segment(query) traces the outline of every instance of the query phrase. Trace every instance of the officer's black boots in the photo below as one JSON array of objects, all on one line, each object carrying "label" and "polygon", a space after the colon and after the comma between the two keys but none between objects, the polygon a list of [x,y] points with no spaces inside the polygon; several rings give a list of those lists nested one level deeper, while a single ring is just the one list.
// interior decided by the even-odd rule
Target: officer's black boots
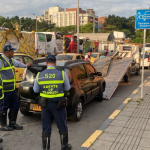
[{"label": "officer's black boots", "polygon": [[3,141],[2,137],[1,139],[0,137],[0,143],[4,142]]},{"label": "officer's black boots", "polygon": [[13,128],[8,126],[7,123],[7,113],[0,113],[0,126],[1,124],[0,130],[3,131],[12,131],[13,129]]},{"label": "officer's black boots", "polygon": [[2,146],[1,148],[0,146],[0,150],[3,150]]},{"label": "officer's black boots", "polygon": [[[0,138],[0,143],[4,142],[3,141],[3,140],[4,139]],[[1,148],[0,146],[0,150],[3,150],[2,146]]]},{"label": "officer's black boots", "polygon": [[[3,141],[3,140],[4,139],[0,138],[0,143],[4,142]],[[0,146],[0,150],[3,150],[2,146],[1,148]]]},{"label": "officer's black boots", "polygon": [[68,131],[64,132],[60,132],[61,148],[61,150],[71,150],[72,146],[69,144],[68,143]]},{"label": "officer's black boots", "polygon": [[10,110],[8,115],[9,117],[9,126],[13,128],[14,129],[18,130],[22,130],[23,128],[24,127],[17,124],[16,123],[18,112],[19,111],[12,111]]},{"label": "officer's black boots", "polygon": [[43,133],[42,136],[42,142],[43,150],[50,150],[50,138],[51,134],[49,133]]}]

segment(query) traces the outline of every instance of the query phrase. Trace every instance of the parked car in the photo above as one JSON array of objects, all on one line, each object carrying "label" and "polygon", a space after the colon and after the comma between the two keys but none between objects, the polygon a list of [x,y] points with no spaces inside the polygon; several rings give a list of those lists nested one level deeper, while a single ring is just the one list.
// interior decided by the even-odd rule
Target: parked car
[{"label": "parked car", "polygon": [[[83,106],[96,97],[98,101],[102,101],[103,99],[103,93],[105,89],[106,84],[104,78],[100,75],[103,75],[99,72],[97,72],[95,68],[87,62],[82,60],[71,60],[73,61],[63,62],[57,62],[57,69],[64,70],[66,73],[69,79],[71,86],[71,88],[69,92],[65,92],[65,96],[67,97],[67,113],[71,120],[77,122],[81,119],[83,111]],[[33,90],[34,80],[36,76],[37,73],[42,71],[47,68],[46,67],[46,62],[45,64],[46,59],[40,59],[33,61],[33,65],[24,71],[23,80],[20,86],[18,91],[20,100],[20,110],[22,114],[26,116],[30,115],[34,112],[40,112],[41,108],[38,104],[39,93],[34,93]]]},{"label": "parked car", "polygon": [[57,62],[62,61],[77,60],[75,59],[82,60],[84,59],[84,57],[82,54],[74,53],[61,53],[63,54],[58,54],[56,57]]},{"label": "parked car", "polygon": [[[144,67],[148,67],[146,68],[150,69],[150,55],[147,51],[145,54],[144,61]],[[140,65],[142,68],[143,57],[143,53],[141,53],[141,61]]]},{"label": "parked car", "polygon": [[91,64],[93,64],[96,59],[100,58],[100,57],[103,53],[96,52],[92,52],[91,57],[90,55],[91,59]]},{"label": "parked car", "polygon": [[[25,64],[28,63],[32,63],[33,59],[25,54],[26,53],[19,52],[15,52],[14,55],[13,59],[15,59]],[[16,88],[18,89],[22,80],[22,76],[25,69],[26,68],[16,68],[15,66],[15,70],[16,84]],[[0,54],[2,54],[1,52]]]}]

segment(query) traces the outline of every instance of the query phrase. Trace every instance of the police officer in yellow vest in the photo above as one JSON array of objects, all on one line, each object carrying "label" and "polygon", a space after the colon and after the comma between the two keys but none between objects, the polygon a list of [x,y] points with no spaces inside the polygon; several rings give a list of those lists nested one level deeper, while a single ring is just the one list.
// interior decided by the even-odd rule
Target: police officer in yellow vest
[{"label": "police officer in yellow vest", "polygon": [[[3,88],[3,84],[1,76],[0,77],[0,101],[3,101],[4,95]],[[0,138],[0,143],[3,142],[3,139]],[[0,150],[3,150],[2,146],[1,148],[0,146]]]},{"label": "police officer in yellow vest", "polygon": [[[3,82],[4,98],[4,99],[0,101],[0,126],[1,124],[0,130],[3,131],[11,131],[14,129],[19,130],[23,129],[23,126],[19,126],[16,122],[19,108],[19,99],[17,95],[17,91],[15,89],[15,74],[14,67],[21,68],[25,68],[31,66],[31,63],[30,63],[26,65],[22,63],[19,61],[12,59],[14,52],[15,49],[10,45],[6,45],[3,49],[3,53],[0,57],[0,74],[2,78]],[[9,117],[9,127],[7,124],[7,113],[8,107],[10,110],[8,115]]]},{"label": "police officer in yellow vest", "polygon": [[46,57],[46,61],[47,69],[37,74],[36,80],[35,80],[33,89],[36,93],[40,92],[41,99],[42,113],[41,111],[42,121],[42,130],[43,128],[42,140],[43,150],[50,150],[50,142],[51,128],[53,121],[53,116],[55,120],[57,125],[57,126],[59,130],[61,142],[61,150],[71,150],[71,146],[68,142],[68,128],[66,122],[66,118],[67,116],[65,104],[66,100],[64,96],[64,90],[67,91],[70,89],[70,85],[69,80],[65,72],[61,71],[55,68],[56,66],[56,59],[54,55],[50,55]]}]

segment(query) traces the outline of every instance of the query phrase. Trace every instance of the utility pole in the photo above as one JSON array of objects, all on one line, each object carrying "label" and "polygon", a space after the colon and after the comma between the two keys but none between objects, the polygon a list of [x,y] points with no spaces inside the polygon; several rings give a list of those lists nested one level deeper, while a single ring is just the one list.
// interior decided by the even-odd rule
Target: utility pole
[{"label": "utility pole", "polygon": [[77,53],[79,53],[79,0],[77,0]]},{"label": "utility pole", "polygon": [[20,31],[21,29],[21,17],[20,19]]},{"label": "utility pole", "polygon": [[93,33],[95,33],[95,15],[93,18]]},{"label": "utility pole", "polygon": [[37,31],[37,17],[33,12],[33,14],[36,18],[36,33]]},{"label": "utility pole", "polygon": [[36,17],[36,33],[37,31],[37,15]]}]

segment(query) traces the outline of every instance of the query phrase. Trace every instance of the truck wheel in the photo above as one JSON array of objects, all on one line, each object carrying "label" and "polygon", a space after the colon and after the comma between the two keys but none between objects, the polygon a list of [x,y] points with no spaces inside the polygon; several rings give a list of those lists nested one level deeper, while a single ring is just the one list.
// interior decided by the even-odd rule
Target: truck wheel
[{"label": "truck wheel", "polygon": [[127,82],[125,83],[129,82],[130,78],[130,74],[126,75],[124,77],[124,82]]},{"label": "truck wheel", "polygon": [[32,112],[31,112],[20,110],[21,114],[23,114],[25,116],[30,116],[34,113]]},{"label": "truck wheel", "polygon": [[74,111],[72,115],[70,115],[70,119],[75,122],[79,122],[81,120],[83,112],[83,103],[81,99],[80,98],[76,105],[74,109]]},{"label": "truck wheel", "polygon": [[140,73],[140,69],[139,67],[135,73],[135,75],[139,75]]},{"label": "truck wheel", "polygon": [[103,100],[103,85],[101,85],[99,93],[97,99],[97,101],[102,102]]}]

